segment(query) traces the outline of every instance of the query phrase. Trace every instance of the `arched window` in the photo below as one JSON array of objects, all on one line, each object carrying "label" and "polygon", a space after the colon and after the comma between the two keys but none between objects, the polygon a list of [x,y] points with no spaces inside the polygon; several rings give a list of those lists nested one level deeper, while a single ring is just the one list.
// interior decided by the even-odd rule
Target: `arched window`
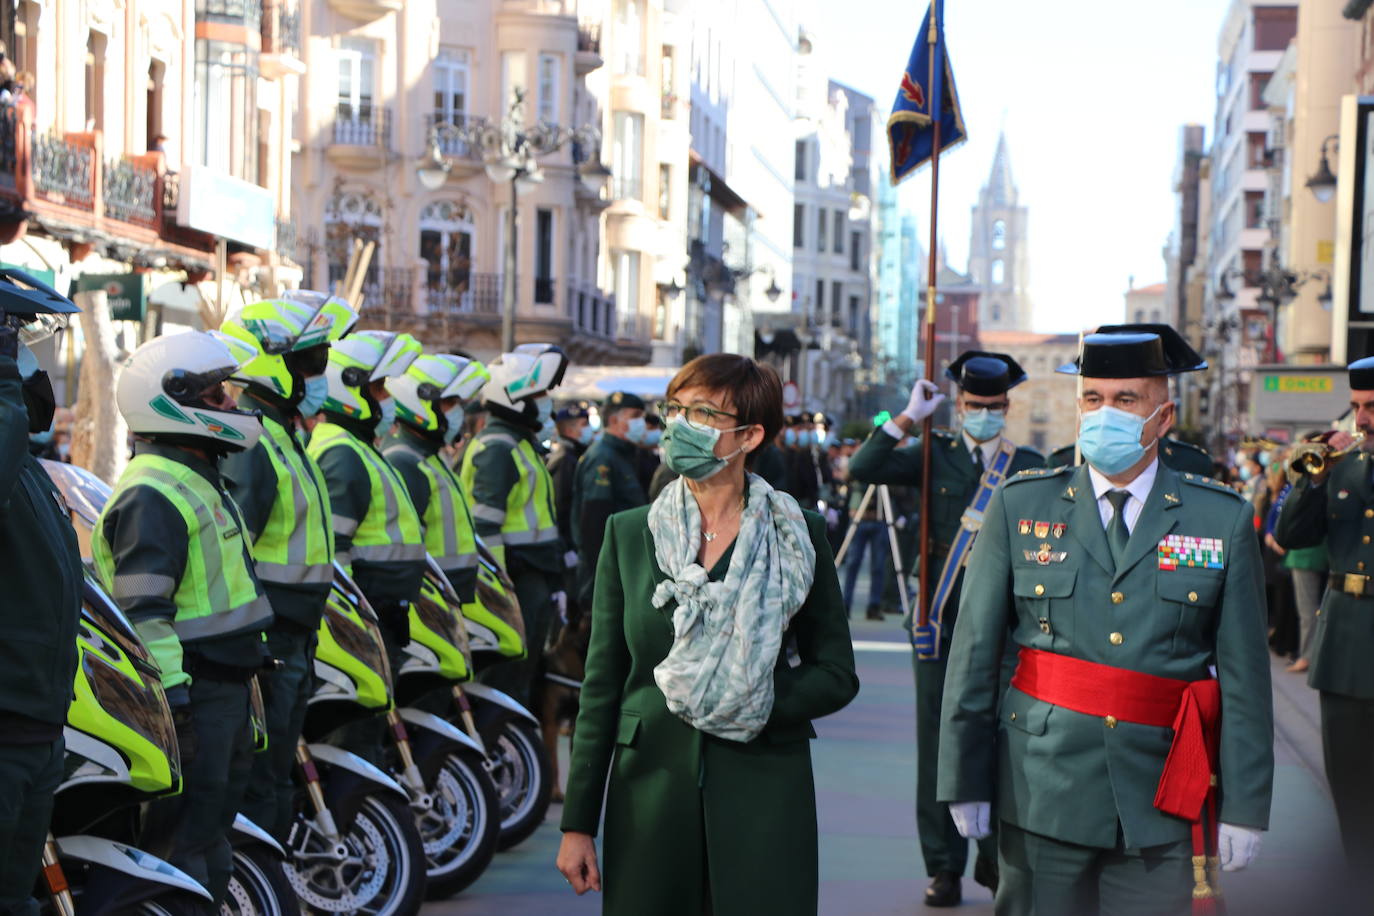
[{"label": "arched window", "polygon": [[422,209],[419,220],[421,257],[427,262],[426,283],[431,307],[464,310],[471,308],[471,270],[474,251],[474,226],[471,214],[463,203],[448,200],[430,202]]},{"label": "arched window", "polygon": [[1006,239],[1006,223],[1002,220],[998,220],[993,223],[991,243],[993,250],[1004,250]]},{"label": "arched window", "polygon": [[380,268],[383,262],[382,237],[382,211],[378,200],[368,191],[352,191],[339,189],[331,198],[326,208],[325,237],[328,271],[327,282],[330,289],[343,280],[347,269],[355,239],[377,243],[365,274],[364,289],[369,291],[369,298],[376,298],[381,276]]},{"label": "arched window", "polygon": [[992,261],[990,276],[990,282],[994,285],[1002,285],[1005,281],[1005,275],[1004,262],[1000,259]]}]

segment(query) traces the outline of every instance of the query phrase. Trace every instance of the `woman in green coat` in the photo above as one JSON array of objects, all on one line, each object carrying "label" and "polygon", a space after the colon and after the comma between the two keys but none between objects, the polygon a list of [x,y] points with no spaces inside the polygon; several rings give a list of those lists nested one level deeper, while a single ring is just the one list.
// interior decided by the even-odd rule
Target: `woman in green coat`
[{"label": "woman in green coat", "polygon": [[[749,458],[782,424],[781,386],[775,372],[745,357],[721,354],[697,358],[677,373],[663,405],[665,462],[681,475],[650,506],[615,515],[609,521],[596,573],[590,646],[572,754],[557,865],[577,893],[604,889],[604,914],[815,914],[818,889],[816,809],[808,739],[816,736],[810,720],[842,709],[859,690],[846,615],[823,520],[745,469]],[[593,840],[604,809],[605,817],[603,883]]]}]

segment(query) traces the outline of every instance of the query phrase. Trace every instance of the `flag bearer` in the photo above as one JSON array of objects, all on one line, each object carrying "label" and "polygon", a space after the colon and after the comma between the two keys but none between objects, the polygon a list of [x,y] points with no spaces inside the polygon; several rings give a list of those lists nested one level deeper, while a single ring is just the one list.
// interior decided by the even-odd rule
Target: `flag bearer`
[{"label": "flag bearer", "polygon": [[465,492],[471,497],[476,531],[505,567],[515,587],[524,624],[526,657],[491,668],[485,681],[525,704],[550,627],[554,605],[562,588],[563,554],[555,516],[552,482],[537,443],[537,435],[552,418],[552,402],[549,392],[561,382],[568,361],[560,348],[545,344],[527,344],[501,356],[488,368],[491,377],[482,390],[482,401],[490,413],[490,420],[464,453],[461,478]]},{"label": "flag bearer", "polygon": [[228,491],[241,511],[259,579],[276,615],[268,634],[268,650],[279,664],[258,677],[265,704],[268,750],[255,758],[243,813],[283,842],[290,829],[295,751],[313,684],[313,651],[320,619],[331,589],[334,547],[328,491],[319,468],[306,452],[301,420],[319,412],[327,392],[326,369],[330,342],[344,336],[358,316],[342,299],[307,291],[291,291],[276,299],[253,303],[226,321],[220,330],[253,348],[256,354],[232,378],[244,387],[240,405],[261,412],[263,433],[253,447],[227,456],[220,466]]},{"label": "flag bearer", "polygon": [[272,608],[257,579],[240,512],[224,488],[217,464],[225,455],[254,447],[262,428],[256,416],[239,410],[223,385],[255,352],[230,338],[200,331],[159,337],[139,347],[126,362],[115,388],[118,406],[136,440],[135,455],[118,482],[92,533],[92,555],[102,584],[134,624],[158,664],[175,719],[182,760],[182,794],[151,804],[144,828],[148,849],[203,883],[218,905],[224,898],[232,865],[227,833],[241,807],[253,760],[248,682],[267,662],[263,633],[273,622]]}]

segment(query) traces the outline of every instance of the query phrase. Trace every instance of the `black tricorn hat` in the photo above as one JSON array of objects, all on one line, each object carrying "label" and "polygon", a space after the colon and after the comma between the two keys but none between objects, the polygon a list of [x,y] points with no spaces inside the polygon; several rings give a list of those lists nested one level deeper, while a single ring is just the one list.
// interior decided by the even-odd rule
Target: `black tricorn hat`
[{"label": "black tricorn hat", "polygon": [[1354,361],[1348,365],[1349,387],[1353,390],[1365,391],[1374,390],[1374,355]]},{"label": "black tricorn hat", "polygon": [[971,350],[963,353],[946,368],[945,377],[954,382],[964,391],[970,394],[988,397],[1002,394],[1026,380],[1027,376],[1021,366],[1009,355],[985,351]]},{"label": "black tricorn hat", "polygon": [[1166,324],[1139,323],[1101,326],[1095,333],[1085,336],[1079,358],[1060,367],[1057,372],[1097,378],[1135,378],[1171,375],[1207,369],[1207,363],[1174,328]]}]

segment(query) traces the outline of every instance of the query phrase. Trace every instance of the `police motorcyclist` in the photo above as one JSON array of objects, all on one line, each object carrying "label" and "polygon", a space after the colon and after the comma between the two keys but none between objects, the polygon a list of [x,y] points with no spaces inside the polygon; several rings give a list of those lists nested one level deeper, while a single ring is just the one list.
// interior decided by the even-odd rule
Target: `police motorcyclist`
[{"label": "police motorcyclist", "polygon": [[358,318],[344,300],[311,291],[290,291],[279,298],[251,304],[225,321],[220,330],[252,347],[257,355],[235,374],[234,381],[245,386],[240,405],[261,412],[263,433],[252,448],[227,455],[220,467],[227,488],[241,510],[259,578],[274,610],[275,620],[267,635],[269,652],[279,662],[272,672],[259,675],[265,705],[268,749],[255,759],[243,813],[283,842],[290,828],[295,754],[313,684],[312,658],[318,625],[333,582],[333,537],[328,493],[320,469],[306,453],[300,419],[318,413],[328,389],[324,374],[331,340],[338,340]]},{"label": "police motorcyclist", "polygon": [[136,440],[135,455],[118,482],[92,533],[92,556],[103,585],[134,624],[160,668],[176,725],[183,768],[183,793],[151,804],[145,823],[145,846],[204,884],[218,905],[224,898],[233,862],[227,834],[240,808],[254,757],[249,717],[249,681],[266,663],[262,632],[272,625],[273,610],[257,579],[240,512],[223,487],[217,463],[226,454],[255,446],[262,428],[255,414],[240,411],[223,385],[255,351],[217,333],[189,332],[157,338],[142,345],[127,360],[115,387],[118,406]]}]

